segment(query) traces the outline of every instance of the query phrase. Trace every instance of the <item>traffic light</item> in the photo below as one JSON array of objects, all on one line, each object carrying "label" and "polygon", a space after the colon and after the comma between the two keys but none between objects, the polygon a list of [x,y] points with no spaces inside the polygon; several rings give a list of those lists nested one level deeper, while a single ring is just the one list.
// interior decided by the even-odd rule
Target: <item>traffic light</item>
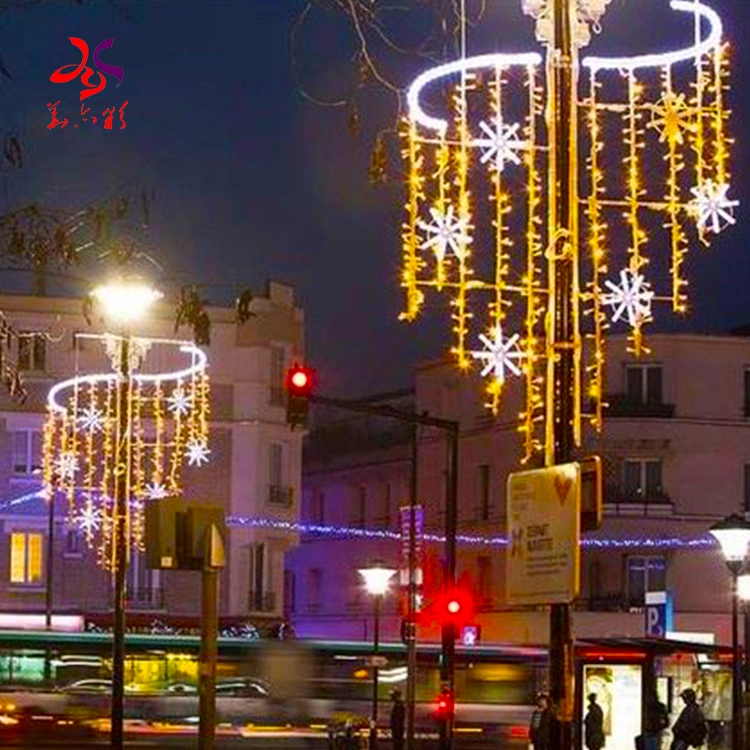
[{"label": "traffic light", "polygon": [[312,393],[314,382],[314,371],[310,368],[295,364],[286,373],[285,382],[287,413],[287,422],[290,427],[305,426],[309,410],[309,398]]},{"label": "traffic light", "polygon": [[439,601],[438,613],[440,622],[444,625],[451,624],[454,626],[454,632],[457,638],[461,627],[469,622],[472,618],[474,613],[473,598],[469,591],[462,589],[458,589],[444,593],[441,597]]},{"label": "traffic light", "polygon": [[436,719],[441,722],[447,722],[452,720],[455,709],[453,693],[449,687],[443,686],[437,700]]}]

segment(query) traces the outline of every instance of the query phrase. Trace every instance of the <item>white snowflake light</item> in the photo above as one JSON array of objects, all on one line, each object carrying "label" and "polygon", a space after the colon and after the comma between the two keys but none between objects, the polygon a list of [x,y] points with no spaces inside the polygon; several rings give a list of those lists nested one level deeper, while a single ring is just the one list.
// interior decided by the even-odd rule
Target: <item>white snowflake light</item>
[{"label": "white snowflake light", "polygon": [[483,351],[470,352],[474,358],[480,360],[484,365],[481,375],[485,377],[491,374],[495,381],[502,385],[506,380],[508,372],[519,377],[522,368],[518,364],[524,359],[524,354],[519,347],[519,334],[515,334],[508,339],[504,338],[501,326],[497,325],[492,338],[483,334],[479,336],[480,340],[485,347]]},{"label": "white snowflake light", "polygon": [[728,198],[729,185],[725,183],[715,183],[711,180],[707,180],[703,185],[690,189],[695,198],[691,205],[694,213],[697,217],[698,227],[702,230],[708,229],[717,234],[730,225],[736,224],[733,210],[741,204],[738,200],[732,200]]},{"label": "white snowflake light", "polygon": [[134,499],[130,501],[129,506],[132,513],[138,514],[144,511],[145,506],[142,500]]},{"label": "white snowflake light", "polygon": [[465,253],[465,245],[471,243],[472,239],[469,235],[468,223],[465,219],[454,217],[454,207],[450,204],[444,214],[434,208],[429,209],[433,220],[429,223],[420,220],[419,225],[429,236],[421,245],[421,249],[432,249],[440,263],[444,260],[449,249],[458,259],[462,259]]},{"label": "white snowflake light", "polygon": [[617,285],[607,279],[606,285],[611,292],[602,296],[602,303],[613,308],[612,322],[618,322],[625,314],[630,325],[635,326],[646,321],[651,318],[651,305],[654,297],[654,293],[642,275],[629,269],[623,269],[620,274],[620,284]]},{"label": "white snowflake light", "polygon": [[527,142],[522,140],[518,137],[519,123],[507,124],[498,115],[492,125],[484,121],[480,122],[480,128],[487,137],[475,139],[473,144],[484,149],[481,164],[491,162],[498,172],[502,173],[508,163],[515,164],[520,164],[521,160],[518,152],[525,150],[528,146]]},{"label": "white snowflake light", "polygon": [[185,455],[190,466],[197,466],[199,467],[208,462],[209,458],[210,450],[205,442],[198,440],[192,439],[188,441]]},{"label": "white snowflake light", "polygon": [[101,512],[89,502],[80,512],[76,520],[78,528],[88,536],[92,536],[100,527],[101,523]]},{"label": "white snowflake light", "polygon": [[61,480],[73,479],[78,469],[79,463],[77,456],[71,452],[63,452],[55,462],[55,470]]},{"label": "white snowflake light", "polygon": [[192,401],[192,396],[188,395],[183,387],[180,385],[172,391],[171,395],[167,399],[169,409],[173,416],[182,416],[188,413],[191,407]]},{"label": "white snowflake light", "polygon": [[84,409],[78,417],[79,426],[84,430],[88,430],[96,433],[104,430],[106,420],[102,411],[91,405]]},{"label": "white snowflake light", "polygon": [[167,489],[163,483],[152,481],[145,487],[145,493],[147,498],[154,501],[167,498],[169,494]]}]

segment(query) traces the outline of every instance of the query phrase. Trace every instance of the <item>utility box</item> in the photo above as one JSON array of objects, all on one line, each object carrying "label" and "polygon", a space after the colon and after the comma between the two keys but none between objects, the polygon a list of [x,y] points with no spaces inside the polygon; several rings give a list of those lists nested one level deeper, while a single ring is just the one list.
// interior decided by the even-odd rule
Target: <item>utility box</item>
[{"label": "utility box", "polygon": [[151,569],[179,569],[177,530],[176,526],[178,514],[183,507],[181,501],[176,498],[167,498],[156,501],[148,502],[145,508],[145,547],[147,566]]},{"label": "utility box", "polygon": [[147,503],[145,514],[145,537],[147,566],[152,569],[201,570],[204,562],[204,540],[208,529],[213,525],[219,529],[222,539],[226,538],[226,526],[223,506],[202,504],[188,505],[175,497]]}]

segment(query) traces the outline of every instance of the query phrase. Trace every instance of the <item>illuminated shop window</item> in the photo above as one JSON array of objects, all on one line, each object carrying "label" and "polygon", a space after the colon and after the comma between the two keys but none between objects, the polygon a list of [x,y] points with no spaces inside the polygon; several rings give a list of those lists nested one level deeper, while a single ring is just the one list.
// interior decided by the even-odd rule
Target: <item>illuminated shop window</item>
[{"label": "illuminated shop window", "polygon": [[42,583],[43,573],[43,534],[36,532],[26,532],[18,531],[12,533],[10,537],[10,582],[14,584],[31,585],[37,585]]}]

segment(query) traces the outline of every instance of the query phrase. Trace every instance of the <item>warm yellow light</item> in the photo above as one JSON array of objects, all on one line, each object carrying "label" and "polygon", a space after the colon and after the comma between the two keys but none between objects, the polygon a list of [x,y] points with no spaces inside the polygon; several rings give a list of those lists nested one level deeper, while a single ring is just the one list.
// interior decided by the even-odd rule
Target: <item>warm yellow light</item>
[{"label": "warm yellow light", "polygon": [[144,282],[137,280],[117,280],[98,287],[92,292],[92,296],[103,305],[107,315],[114,322],[127,323],[141,319],[152,305],[163,297],[162,293]]}]

